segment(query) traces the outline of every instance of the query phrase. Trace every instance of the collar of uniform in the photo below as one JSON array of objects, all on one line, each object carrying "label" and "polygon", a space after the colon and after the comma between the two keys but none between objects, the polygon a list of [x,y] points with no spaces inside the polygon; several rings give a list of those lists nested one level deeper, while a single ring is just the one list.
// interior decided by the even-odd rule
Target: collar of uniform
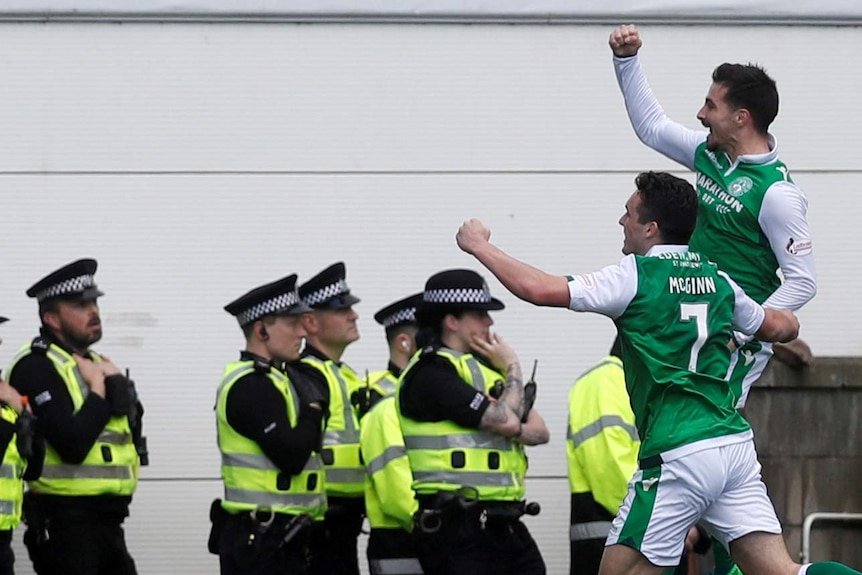
[{"label": "collar of uniform", "polygon": [[689,247],[686,245],[658,244],[659,245],[654,245],[649,249],[645,255],[647,257],[653,257],[663,253],[684,253],[689,251]]},{"label": "collar of uniform", "polygon": [[396,379],[400,377],[401,371],[392,361],[389,361],[388,366],[388,370]]},{"label": "collar of uniform", "polygon": [[301,356],[305,357],[309,356],[314,357],[323,361],[331,361],[340,367],[341,362],[337,362],[333,360],[327,356],[321,351],[306,341],[305,347]]},{"label": "collar of uniform", "polygon": [[767,139],[769,148],[769,152],[758,154],[747,154],[741,155],[737,158],[738,162],[747,164],[760,165],[771,163],[778,160],[778,152],[777,141],[772,134],[767,134]]},{"label": "collar of uniform", "polygon": [[270,360],[256,354],[252,352],[246,350],[240,352],[240,361],[252,361],[265,363],[270,365],[276,369],[280,368]]},{"label": "collar of uniform", "polygon": [[[44,326],[40,328],[40,337],[50,344],[58,347],[68,354],[71,355],[78,353],[66,345],[53,335],[53,333],[47,328]],[[91,353],[89,349],[83,356],[89,357]]]}]

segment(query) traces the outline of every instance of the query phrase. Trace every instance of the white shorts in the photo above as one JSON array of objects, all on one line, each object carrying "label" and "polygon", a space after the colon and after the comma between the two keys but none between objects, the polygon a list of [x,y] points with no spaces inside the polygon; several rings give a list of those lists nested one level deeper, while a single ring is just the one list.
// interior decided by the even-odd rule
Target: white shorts
[{"label": "white shorts", "polygon": [[699,521],[717,539],[727,547],[730,542],[752,532],[781,533],[781,527],[760,475],[761,470],[752,440],[705,449],[650,469],[638,470],[629,483],[627,495],[614,521],[606,545],[622,544],[638,550],[653,564],[662,567],[671,567],[679,564],[688,530]]}]

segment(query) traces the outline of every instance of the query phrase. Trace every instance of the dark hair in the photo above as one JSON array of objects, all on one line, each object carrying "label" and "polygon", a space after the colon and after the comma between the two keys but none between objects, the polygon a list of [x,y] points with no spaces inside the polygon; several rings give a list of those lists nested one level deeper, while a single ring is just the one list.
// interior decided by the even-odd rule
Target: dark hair
[{"label": "dark hair", "polygon": [[403,323],[392,326],[385,328],[385,333],[386,339],[388,344],[391,344],[395,340],[397,336],[403,333],[409,333],[411,330],[416,328],[416,324],[411,322],[407,323]]},{"label": "dark hair", "polygon": [[748,110],[751,115],[755,129],[765,135],[778,113],[779,97],[775,81],[760,66],[753,64],[738,64],[724,63],[715,68],[712,75],[712,81],[727,88],[725,99],[727,103],[737,109],[744,108]]},{"label": "dark hair", "polygon": [[665,172],[650,172],[640,173],[635,180],[641,201],[639,212],[639,223],[644,224],[650,221],[656,221],[664,244],[687,245],[694,229],[697,219],[698,203],[697,194],[689,182]]},{"label": "dark hair", "polygon": [[443,330],[443,321],[447,315],[452,315],[456,318],[461,318],[465,312],[470,310],[462,309],[453,309],[446,311],[417,312],[416,317],[418,331],[415,338],[417,347],[421,349],[430,345],[438,345],[442,342]]}]

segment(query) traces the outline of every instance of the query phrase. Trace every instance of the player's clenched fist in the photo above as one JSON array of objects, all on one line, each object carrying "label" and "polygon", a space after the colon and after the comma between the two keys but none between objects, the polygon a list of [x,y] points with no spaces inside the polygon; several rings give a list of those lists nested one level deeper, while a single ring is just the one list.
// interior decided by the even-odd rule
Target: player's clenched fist
[{"label": "player's clenched fist", "polygon": [[642,45],[642,40],[640,39],[639,32],[636,26],[631,24],[627,25],[621,25],[612,32],[609,38],[609,45],[615,56],[620,57],[628,57],[636,54]]}]

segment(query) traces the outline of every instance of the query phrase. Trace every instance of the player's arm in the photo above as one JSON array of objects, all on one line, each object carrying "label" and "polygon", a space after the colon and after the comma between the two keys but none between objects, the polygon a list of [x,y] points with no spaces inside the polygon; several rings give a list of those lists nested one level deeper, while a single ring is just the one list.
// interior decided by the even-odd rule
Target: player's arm
[{"label": "player's arm", "polygon": [[567,307],[569,303],[569,292],[566,277],[552,275],[510,256],[489,242],[490,230],[478,219],[470,219],[463,223],[456,236],[457,245],[464,251],[471,254],[493,273],[508,290],[521,299],[539,306]]},{"label": "player's arm", "polygon": [[610,35],[609,44],[614,55],[613,59],[616,78],[624,99],[630,121],[639,139],[645,144],[671,159],[693,170],[695,150],[706,138],[708,132],[692,130],[671,120],[666,114],[653,93],[644,73],[637,54],[642,44],[637,28],[631,24],[617,27]]},{"label": "player's arm", "polygon": [[779,182],[771,186],[764,196],[759,217],[759,224],[769,242],[784,277],[784,282],[764,301],[764,306],[769,308],[797,310],[816,295],[816,275],[810,231],[806,217],[807,209],[807,200],[799,188],[788,182]]},{"label": "player's arm", "polygon": [[723,272],[719,272],[730,284],[734,290],[735,298],[733,321],[733,327],[746,334],[753,335],[762,341],[775,342],[788,342],[798,337],[799,323],[792,311],[767,308],[762,307],[744,293],[744,291]]}]

